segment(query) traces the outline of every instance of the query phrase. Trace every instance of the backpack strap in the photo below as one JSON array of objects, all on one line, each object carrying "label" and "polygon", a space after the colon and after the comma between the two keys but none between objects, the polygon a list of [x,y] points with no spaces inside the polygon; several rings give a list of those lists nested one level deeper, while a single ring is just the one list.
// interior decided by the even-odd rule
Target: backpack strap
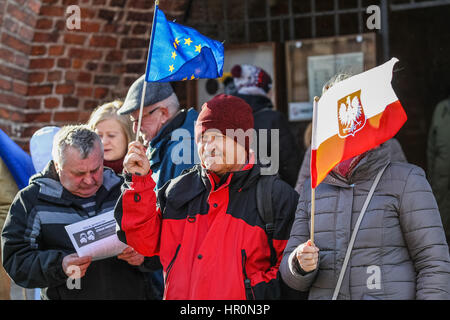
[{"label": "backpack strap", "polygon": [[275,227],[274,226],[274,222],[272,202],[272,193],[273,183],[277,176],[271,175],[261,175],[257,183],[256,200],[257,208],[260,216],[265,224],[265,230],[268,235],[272,238]]},{"label": "backpack strap", "polygon": [[276,175],[261,175],[257,182],[256,199],[257,209],[260,216],[264,224],[265,231],[267,235],[270,250],[271,254],[271,264],[275,266],[276,260],[276,253],[275,249],[273,245],[273,234],[275,230],[274,219],[273,207],[272,196],[273,183],[277,177]]}]

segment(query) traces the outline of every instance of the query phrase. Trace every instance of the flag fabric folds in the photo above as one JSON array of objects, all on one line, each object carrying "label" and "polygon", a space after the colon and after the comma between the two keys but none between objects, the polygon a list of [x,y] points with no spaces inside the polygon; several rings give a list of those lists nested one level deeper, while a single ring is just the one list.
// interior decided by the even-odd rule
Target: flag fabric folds
[{"label": "flag fabric folds", "polygon": [[31,176],[36,173],[30,155],[21,149],[4,131],[0,129],[0,156],[3,161],[8,168],[16,183],[19,190],[26,187],[28,183]]},{"label": "flag fabric folds", "polygon": [[335,84],[322,95],[313,112],[313,117],[311,165],[311,185],[314,189],[338,163],[360,154],[373,148],[391,138],[396,134],[406,121],[407,117],[391,85],[393,65],[399,60],[393,57],[391,60],[379,66]]},{"label": "flag fabric folds", "polygon": [[152,38],[150,39],[149,54],[147,65],[146,82],[166,82],[184,80],[191,80],[201,78],[216,78],[221,77],[223,72],[224,50],[222,43],[208,38],[201,34],[196,30],[167,20],[164,14],[156,5],[153,25]]}]

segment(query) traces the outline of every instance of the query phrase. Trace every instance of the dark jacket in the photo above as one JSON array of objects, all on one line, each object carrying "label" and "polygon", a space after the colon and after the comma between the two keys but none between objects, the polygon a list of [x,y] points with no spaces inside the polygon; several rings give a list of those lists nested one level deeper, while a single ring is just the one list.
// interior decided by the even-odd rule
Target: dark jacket
[{"label": "dark jacket", "polygon": [[390,163],[384,172],[376,188],[359,228],[338,299],[450,299],[450,262],[449,253],[436,202],[422,169],[412,164],[396,162],[390,162],[390,147],[385,144],[368,152],[351,173],[348,181],[343,181],[331,172],[315,190],[315,245],[320,249],[318,269],[304,275],[295,263],[295,249],[310,238],[310,228],[311,196],[310,181],[306,180],[301,190],[296,216],[280,269],[281,274],[286,283],[297,290],[309,290],[309,299],[331,299],[343,263],[347,248],[353,229],[376,175],[385,164]]},{"label": "dark jacket", "polygon": [[[143,275],[137,268],[116,257],[109,258],[92,262],[88,268],[85,276],[81,278],[80,289],[68,289],[66,283],[68,276],[63,272],[62,261],[65,256],[75,252],[64,226],[89,218],[88,213],[80,206],[74,203],[75,197],[63,187],[59,181],[52,160],[43,171],[33,176],[30,180],[30,185],[19,192],[14,201],[9,212],[2,234],[3,265],[10,276],[19,285],[26,288],[45,288],[42,292],[43,298],[56,299],[142,299],[146,298],[146,290]],[[103,184],[95,194],[96,208],[96,215],[113,210],[120,193],[120,187],[123,180],[108,169],[104,169]]]},{"label": "dark jacket", "polygon": [[[281,179],[287,182],[290,186],[294,187],[296,182],[301,162],[303,157],[294,137],[289,128],[289,124],[286,118],[281,112],[274,110],[271,100],[265,96],[255,95],[234,94],[238,97],[243,99],[252,107],[254,119],[254,127],[257,132],[257,150],[260,150],[259,129],[279,129],[279,142],[278,146],[279,150],[279,169],[278,173]],[[269,130],[267,136],[268,146],[271,146],[271,135]],[[271,150],[269,147],[267,151],[269,158]]]},{"label": "dark jacket", "polygon": [[270,245],[256,206],[256,183],[260,176],[260,166],[250,165],[241,171],[231,173],[221,179],[221,183],[216,183],[213,176],[199,166],[167,183],[158,193],[158,208],[156,204],[156,196],[153,190],[155,185],[150,175],[144,176],[132,176],[132,181],[127,184],[115,211],[116,219],[122,230],[118,232],[119,239],[126,242],[142,254],[148,256],[159,255],[165,276],[165,299],[275,299],[280,297],[280,280],[278,271],[281,256],[287,241],[299,195],[281,179],[275,179],[272,195],[274,202],[275,231]]},{"label": "dark jacket", "polygon": [[195,164],[199,163],[194,134],[194,124],[198,116],[198,112],[192,108],[188,110],[182,110],[168,123],[163,127],[155,138],[151,142],[147,152],[153,174],[153,178],[158,189],[162,187],[167,181],[180,175],[182,171],[192,168]]}]

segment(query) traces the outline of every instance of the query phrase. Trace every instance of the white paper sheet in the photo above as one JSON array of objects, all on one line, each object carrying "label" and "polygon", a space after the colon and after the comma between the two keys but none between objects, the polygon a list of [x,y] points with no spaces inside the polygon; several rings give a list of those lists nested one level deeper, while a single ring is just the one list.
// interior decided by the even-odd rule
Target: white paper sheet
[{"label": "white paper sheet", "polygon": [[92,256],[92,260],[99,260],[118,255],[128,246],[119,240],[116,234],[116,223],[113,210],[100,215],[65,226],[67,232],[79,257],[86,256]]}]

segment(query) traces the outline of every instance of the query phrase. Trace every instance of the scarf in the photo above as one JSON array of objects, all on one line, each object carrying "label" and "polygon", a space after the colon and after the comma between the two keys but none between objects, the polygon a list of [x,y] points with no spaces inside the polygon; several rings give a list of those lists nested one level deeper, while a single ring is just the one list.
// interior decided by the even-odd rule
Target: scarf
[{"label": "scarf", "polygon": [[350,174],[359,162],[363,159],[366,154],[366,152],[364,153],[356,156],[341,162],[332,169],[333,172],[346,180],[348,180]]},{"label": "scarf", "polygon": [[104,160],[104,166],[111,168],[116,174],[121,174],[123,170],[123,165],[124,157],[123,157],[116,160],[108,161],[109,160]]}]

